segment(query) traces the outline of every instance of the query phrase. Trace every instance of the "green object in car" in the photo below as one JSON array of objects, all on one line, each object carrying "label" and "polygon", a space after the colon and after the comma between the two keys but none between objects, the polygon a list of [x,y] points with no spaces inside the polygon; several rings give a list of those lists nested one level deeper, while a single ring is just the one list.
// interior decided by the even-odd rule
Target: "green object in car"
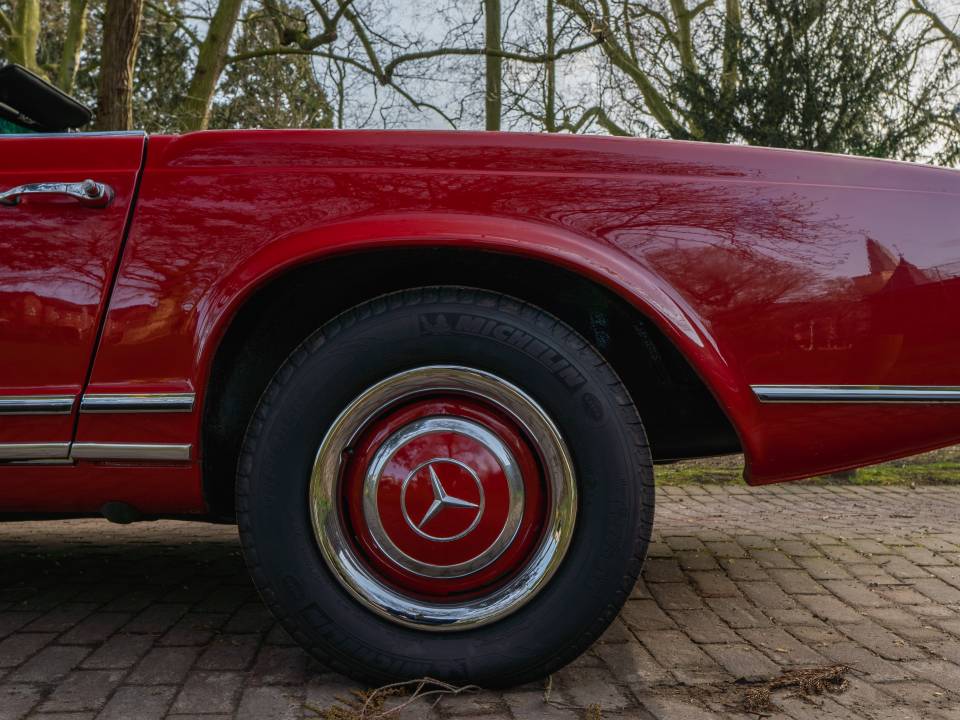
[{"label": "green object in car", "polygon": [[14,134],[31,133],[36,131],[1,117],[0,118],[0,134]]}]

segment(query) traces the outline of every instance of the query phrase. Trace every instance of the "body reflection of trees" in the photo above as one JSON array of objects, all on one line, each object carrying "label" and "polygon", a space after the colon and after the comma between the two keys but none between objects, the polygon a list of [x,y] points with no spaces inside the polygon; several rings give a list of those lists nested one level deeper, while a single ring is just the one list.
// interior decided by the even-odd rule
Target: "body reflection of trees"
[{"label": "body reflection of trees", "polygon": [[663,184],[644,183],[631,207],[615,209],[621,217],[619,236],[623,249],[648,255],[659,247],[720,247],[746,261],[767,257],[803,265],[825,272],[843,263],[847,256],[842,247],[846,244],[862,238],[862,231],[833,211],[826,190],[818,190],[819,197],[762,185],[732,182],[728,184],[706,183]]},{"label": "body reflection of trees", "polygon": [[[106,173],[97,177],[118,189],[120,196],[111,207],[95,213],[72,202],[27,202],[15,207],[0,208],[0,295],[4,298],[0,307],[0,340],[5,350],[0,356],[0,374],[7,385],[24,387],[81,382],[87,369],[95,333],[97,316],[122,236],[129,190],[124,186],[132,186],[132,170],[128,178]],[[26,356],[34,358],[33,362],[23,362]],[[5,179],[0,185],[11,185]]]},{"label": "body reflection of trees", "polygon": [[[630,183],[600,178],[590,181],[577,178],[559,184],[555,191],[577,200],[555,205],[544,214],[551,220],[579,233],[596,236],[645,264],[671,284],[705,317],[790,299],[796,300],[835,290],[832,280],[863,238],[862,230],[833,210],[824,189],[815,197],[788,190],[734,181],[727,183],[644,179]],[[534,209],[528,196],[505,201],[513,209],[522,202],[528,215]]]},{"label": "body reflection of trees", "polygon": [[646,254],[644,258],[664,276],[680,282],[689,301],[705,315],[716,319],[728,313],[738,313],[751,309],[766,307],[785,298],[807,295],[810,287],[819,280],[816,271],[799,264],[788,262],[760,254],[718,246],[688,247],[663,247]]},{"label": "body reflection of trees", "polygon": [[[578,148],[550,139],[533,143],[523,136],[322,133],[244,133],[212,140],[207,136],[189,136],[172,141],[164,155],[165,166],[146,171],[136,218],[105,331],[106,348],[121,353],[133,369],[162,347],[171,355],[169,375],[182,376],[222,309],[215,306],[233,291],[227,285],[234,272],[278,239],[312,233],[319,248],[338,239],[324,234],[324,226],[352,219],[411,213],[449,213],[498,217],[559,227],[624,252],[672,284],[706,320],[733,334],[755,332],[759,324],[782,340],[782,347],[844,347],[843,335],[869,332],[870,312],[863,312],[864,291],[851,280],[866,269],[864,241],[876,219],[848,210],[843,189],[787,180],[785,170],[751,164],[756,154],[737,155],[725,148],[724,162],[691,159],[690,146],[578,139]],[[830,163],[848,159],[824,159],[816,178],[830,178]]]}]

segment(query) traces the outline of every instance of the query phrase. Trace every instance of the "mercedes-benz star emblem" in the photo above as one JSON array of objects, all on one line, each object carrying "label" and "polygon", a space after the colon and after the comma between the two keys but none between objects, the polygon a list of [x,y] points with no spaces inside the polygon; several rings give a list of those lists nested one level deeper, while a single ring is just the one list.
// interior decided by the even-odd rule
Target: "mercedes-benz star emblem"
[{"label": "mercedes-benz star emblem", "polygon": [[[402,484],[401,497],[401,508],[403,516],[409,527],[419,535],[430,540],[441,542],[447,542],[463,538],[476,527],[482,518],[485,502],[483,486],[476,472],[464,463],[450,458],[434,458],[420,465],[410,472]],[[479,497],[479,503],[464,499],[447,492],[441,479],[438,475],[436,467],[445,464],[453,465],[466,472],[476,485]],[[432,534],[423,528],[447,508],[475,510],[473,519],[465,529],[453,535],[445,536]],[[407,506],[407,491],[410,483],[426,468],[434,500],[416,523],[411,516]]]}]

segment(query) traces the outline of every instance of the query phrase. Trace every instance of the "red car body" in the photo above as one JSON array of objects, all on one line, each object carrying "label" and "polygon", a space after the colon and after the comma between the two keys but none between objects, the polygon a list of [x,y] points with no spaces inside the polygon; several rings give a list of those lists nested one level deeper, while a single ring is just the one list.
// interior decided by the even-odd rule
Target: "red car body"
[{"label": "red car body", "polygon": [[[204,515],[210,507],[204,492],[204,407],[215,378],[215,356],[236,317],[259,291],[299,267],[404,248],[453,248],[524,258],[570,271],[622,298],[679,351],[712,394],[739,437],[750,483],[778,482],[867,464],[960,442],[960,217],[960,173],[904,163],[768,149],[620,138],[430,132],[242,131],[149,137],[139,134],[6,137],[0,140],[0,192],[24,183],[92,179],[111,186],[115,197],[106,208],[91,208],[62,197],[36,197],[0,211],[0,512],[86,513],[111,501],[129,504],[146,515]],[[124,398],[167,397],[158,410],[124,411]],[[155,447],[153,455],[128,454],[127,447]]]}]

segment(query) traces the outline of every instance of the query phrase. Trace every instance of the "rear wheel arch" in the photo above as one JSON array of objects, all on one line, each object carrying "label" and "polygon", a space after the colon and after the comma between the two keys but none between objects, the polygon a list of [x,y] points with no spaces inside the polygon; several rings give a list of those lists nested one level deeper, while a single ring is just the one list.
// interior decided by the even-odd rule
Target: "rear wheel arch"
[{"label": "rear wheel arch", "polygon": [[204,494],[212,514],[224,517],[233,515],[235,469],[245,428],[265,387],[290,353],[313,331],[343,311],[382,294],[416,287],[442,285],[475,287],[509,295],[538,306],[566,322],[597,348],[622,378],[645,422],[655,461],[740,451],[737,431],[708,387],[677,347],[649,317],[612,290],[580,274],[543,260],[487,250],[455,247],[402,247],[341,254],[296,266],[259,285],[230,318],[209,366],[203,411],[202,444]]}]

